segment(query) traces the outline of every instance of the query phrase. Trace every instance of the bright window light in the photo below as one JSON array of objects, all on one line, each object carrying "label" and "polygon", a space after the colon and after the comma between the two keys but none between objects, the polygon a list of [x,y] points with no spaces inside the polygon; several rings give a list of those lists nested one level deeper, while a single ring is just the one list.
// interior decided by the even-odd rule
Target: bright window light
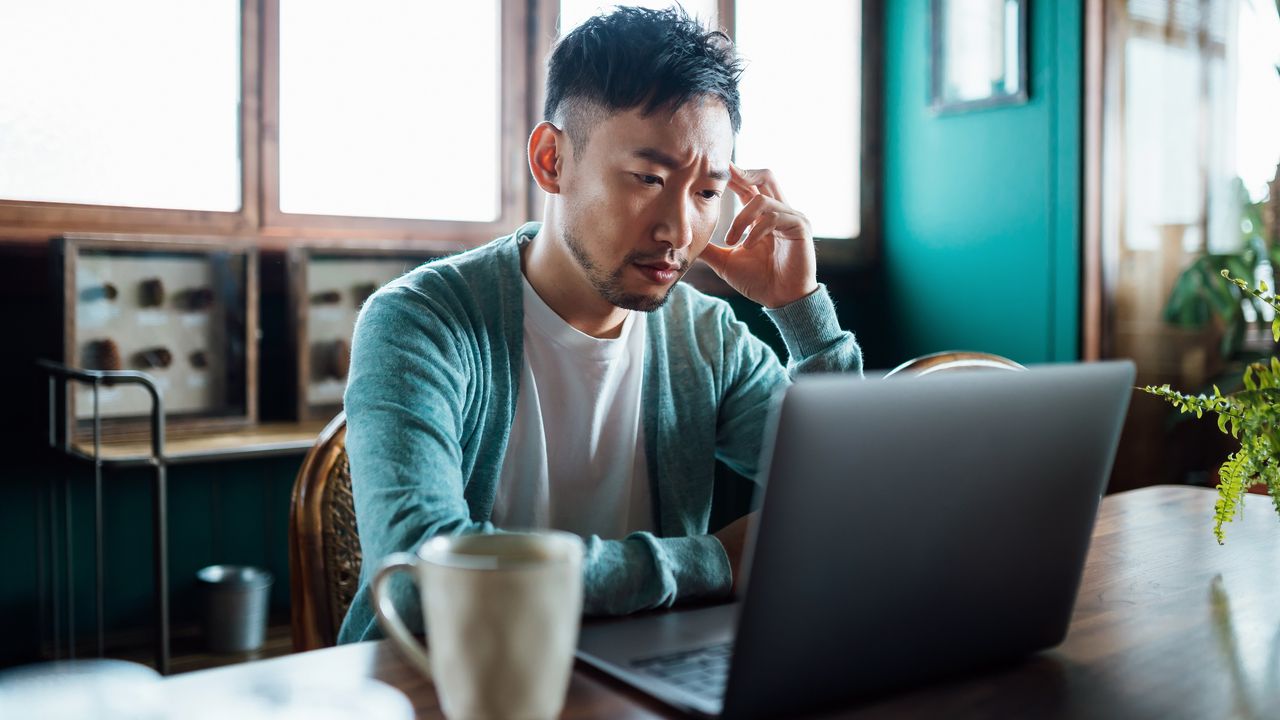
[{"label": "bright window light", "polygon": [[44,0],[0,3],[0,199],[11,200],[212,211],[237,211],[241,206],[240,122],[241,24],[240,3],[196,0]]},{"label": "bright window light", "polygon": [[771,168],[791,205],[810,217],[816,238],[851,238],[859,235],[860,156],[860,3],[852,0],[791,0],[785,3],[766,0],[740,0],[736,5],[736,42],[747,63],[741,82],[742,128],[736,144],[736,163],[743,168]]},{"label": "bright window light", "polygon": [[622,2],[600,2],[600,0],[561,0],[559,27],[562,35],[567,33],[590,17],[611,11],[615,6],[626,6],[643,7],[651,9],[661,9],[681,5],[688,14],[707,26],[716,27],[718,21],[717,0],[685,0],[678,3],[673,0],[649,0]]},{"label": "bright window light", "polygon": [[1280,161],[1280,93],[1280,8],[1267,2],[1241,3],[1237,40],[1238,55],[1235,115],[1237,119],[1236,162],[1239,174],[1253,200],[1260,200],[1267,196],[1268,182],[1274,178]]},{"label": "bright window light", "polygon": [[280,0],[280,209],[285,213],[492,222],[500,216],[501,89],[500,0],[470,0],[466,2],[423,2],[419,0]]}]

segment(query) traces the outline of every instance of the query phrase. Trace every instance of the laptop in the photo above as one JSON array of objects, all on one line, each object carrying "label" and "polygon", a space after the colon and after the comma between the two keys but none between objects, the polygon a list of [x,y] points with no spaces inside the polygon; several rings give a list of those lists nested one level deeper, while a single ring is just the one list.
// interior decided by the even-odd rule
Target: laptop
[{"label": "laptop", "polygon": [[1065,636],[1082,573],[1097,508],[1111,469],[1134,380],[1132,362],[1036,366],[1024,372],[974,372],[872,381],[837,375],[801,377],[776,401],[760,467],[765,483],[760,514],[749,546],[745,589],[739,602],[637,616],[582,627],[578,653],[580,659],[676,708],[699,715],[738,718],[793,716],[1007,662],[1060,643]]}]

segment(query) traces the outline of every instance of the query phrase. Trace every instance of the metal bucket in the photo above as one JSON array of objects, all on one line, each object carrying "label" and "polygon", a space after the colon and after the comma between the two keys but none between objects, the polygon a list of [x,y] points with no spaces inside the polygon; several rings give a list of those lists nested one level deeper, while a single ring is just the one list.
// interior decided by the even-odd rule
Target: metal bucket
[{"label": "metal bucket", "polygon": [[214,565],[198,570],[197,577],[204,599],[204,632],[208,649],[217,653],[229,653],[253,651],[261,647],[265,637],[268,604],[273,578],[270,572],[256,567],[229,565]]}]

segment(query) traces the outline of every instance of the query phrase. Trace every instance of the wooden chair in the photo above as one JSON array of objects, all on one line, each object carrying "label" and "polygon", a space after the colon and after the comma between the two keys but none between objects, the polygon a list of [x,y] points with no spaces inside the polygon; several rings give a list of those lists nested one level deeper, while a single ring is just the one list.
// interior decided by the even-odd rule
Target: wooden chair
[{"label": "wooden chair", "polygon": [[357,588],[362,560],[352,495],[350,471],[345,448],[346,422],[344,413],[339,413],[324,429],[304,460],[295,482],[292,497],[289,532],[292,638],[295,652],[334,646],[338,630]]},{"label": "wooden chair", "polygon": [[1023,365],[1002,356],[982,352],[962,351],[946,351],[922,356],[907,361],[890,371],[884,378],[901,377],[919,377],[939,372],[1000,370],[1026,370]]}]

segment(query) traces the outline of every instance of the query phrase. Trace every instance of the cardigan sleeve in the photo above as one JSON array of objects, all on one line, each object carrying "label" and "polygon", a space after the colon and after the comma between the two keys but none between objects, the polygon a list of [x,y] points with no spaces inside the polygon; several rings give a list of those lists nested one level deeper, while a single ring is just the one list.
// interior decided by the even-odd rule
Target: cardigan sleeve
[{"label": "cardigan sleeve", "polygon": [[[469,385],[459,347],[446,323],[434,322],[429,307],[411,287],[388,287],[371,297],[359,316],[353,337],[351,365],[344,400],[347,422],[346,446],[362,557],[360,584],[339,637],[342,642],[382,636],[374,620],[369,584],[382,559],[394,552],[412,552],[435,535],[492,531],[490,524],[473,522],[464,495],[463,416]],[[397,581],[389,584],[401,616],[413,631],[421,631],[422,619],[418,595],[409,583]]]},{"label": "cardigan sleeve", "polygon": [[721,320],[724,338],[723,387],[717,429],[717,457],[736,472],[762,485],[758,463],[767,421],[775,395],[801,373],[846,372],[863,376],[862,352],[853,334],[840,328],[834,304],[823,284],[815,292],[782,308],[763,310],[780,332],[789,356],[785,371],[772,350],[733,316],[731,309],[723,307]]}]

